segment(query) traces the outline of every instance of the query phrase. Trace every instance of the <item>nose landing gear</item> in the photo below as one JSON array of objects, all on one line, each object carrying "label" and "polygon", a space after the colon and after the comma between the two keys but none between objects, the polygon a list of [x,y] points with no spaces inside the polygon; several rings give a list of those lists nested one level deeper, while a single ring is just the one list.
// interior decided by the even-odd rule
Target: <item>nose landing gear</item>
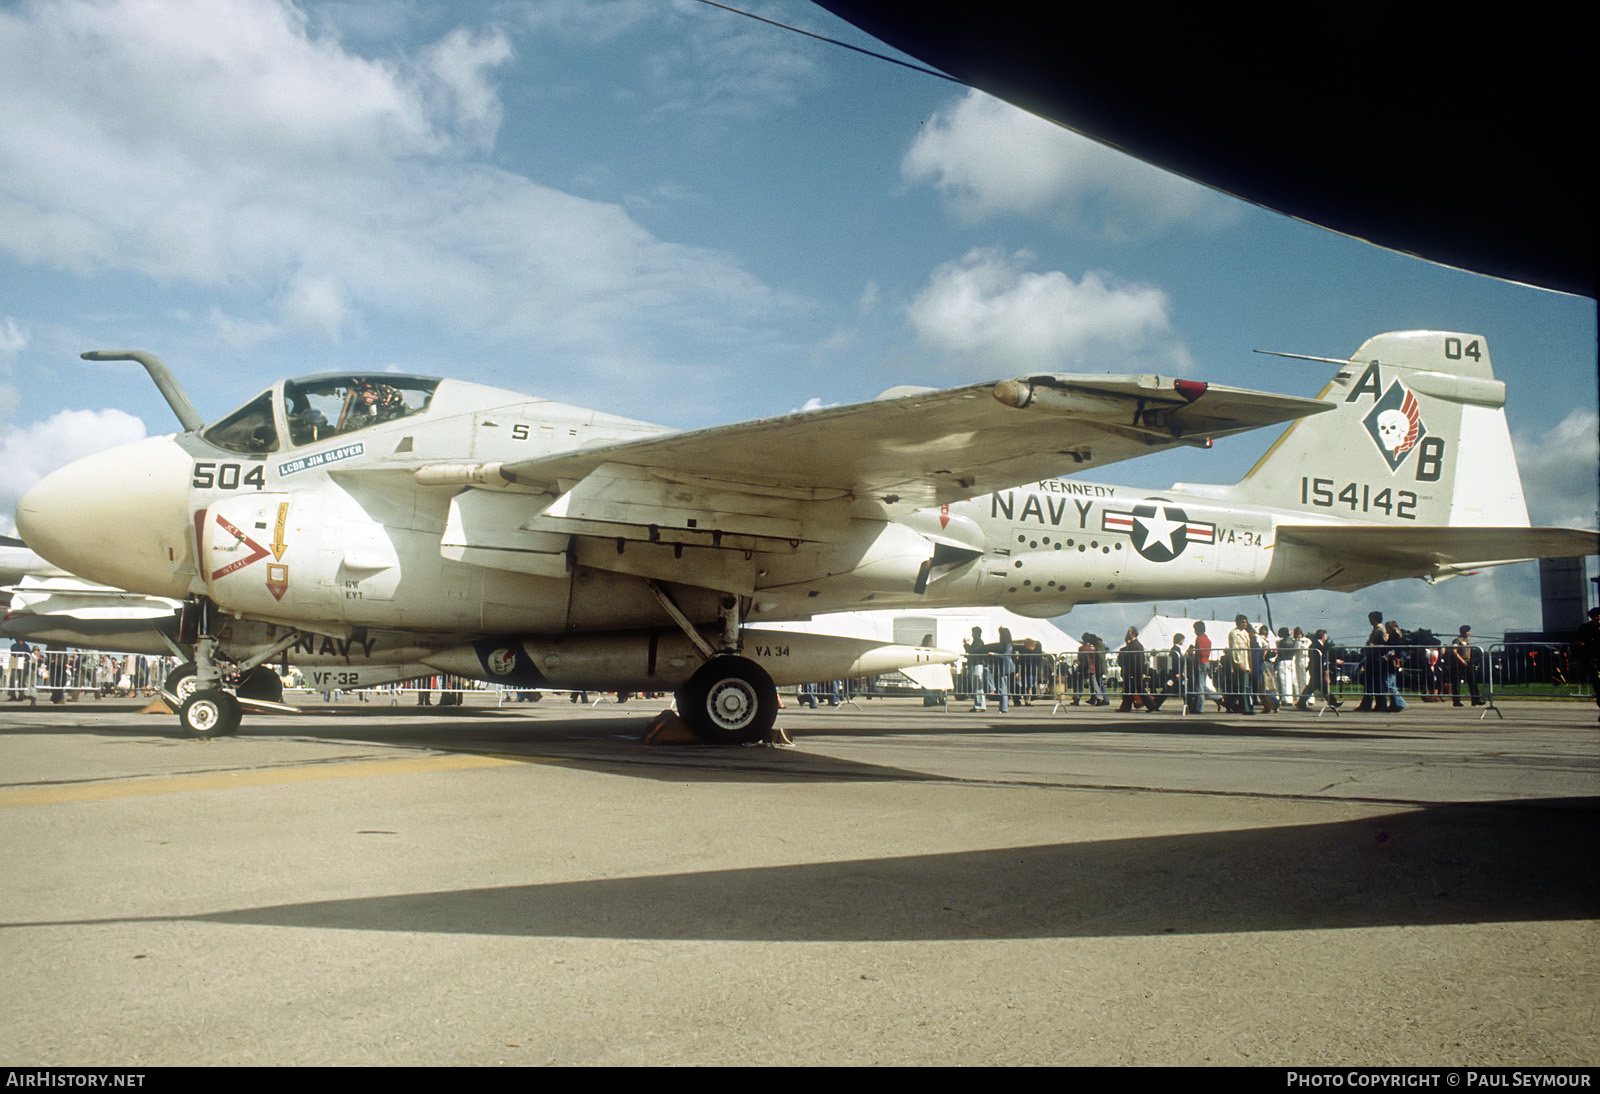
[{"label": "nose landing gear", "polygon": [[216,609],[207,599],[197,598],[186,604],[180,624],[180,639],[193,643],[194,660],[178,666],[167,676],[162,686],[162,697],[177,710],[180,725],[189,736],[203,739],[229,735],[238,729],[245,709],[255,712],[294,712],[283,703],[282,680],[264,662],[290,646],[299,636],[293,633],[241,665],[231,691],[224,686],[224,667],[218,656],[214,626]]}]

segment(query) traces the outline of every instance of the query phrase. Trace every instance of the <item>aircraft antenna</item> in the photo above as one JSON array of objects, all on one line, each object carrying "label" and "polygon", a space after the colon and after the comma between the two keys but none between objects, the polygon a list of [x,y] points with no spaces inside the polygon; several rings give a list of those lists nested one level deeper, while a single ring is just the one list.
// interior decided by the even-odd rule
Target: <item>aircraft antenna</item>
[{"label": "aircraft antenna", "polygon": [[1278,356],[1287,358],[1341,365],[1348,365],[1352,363],[1349,358],[1336,358],[1279,351],[1257,350],[1252,351],[1260,354]]}]

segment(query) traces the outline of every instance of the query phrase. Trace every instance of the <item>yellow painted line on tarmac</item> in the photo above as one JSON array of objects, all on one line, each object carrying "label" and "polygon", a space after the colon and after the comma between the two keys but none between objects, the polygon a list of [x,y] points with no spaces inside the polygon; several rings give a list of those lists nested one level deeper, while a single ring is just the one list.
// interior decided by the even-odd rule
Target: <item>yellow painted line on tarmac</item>
[{"label": "yellow painted line on tarmac", "polygon": [[0,790],[0,809],[20,806],[67,803],[245,787],[255,787],[380,776],[477,769],[518,764],[560,762],[536,757],[516,757],[477,755],[452,755],[391,760],[361,761],[242,771],[219,771],[176,776]]}]

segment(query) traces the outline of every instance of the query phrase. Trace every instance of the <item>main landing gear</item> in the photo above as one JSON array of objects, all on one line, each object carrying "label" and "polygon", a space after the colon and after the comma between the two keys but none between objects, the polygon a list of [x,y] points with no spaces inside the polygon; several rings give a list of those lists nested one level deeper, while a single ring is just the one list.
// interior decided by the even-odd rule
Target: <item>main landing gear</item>
[{"label": "main landing gear", "polygon": [[768,673],[755,662],[740,656],[718,654],[702,665],[676,693],[676,704],[679,715],[701,739],[711,744],[735,744],[756,743],[766,739],[775,724],[778,708],[777,689]]},{"label": "main landing gear", "polygon": [[647,580],[646,585],[699,651],[705,663],[675,692],[677,712],[690,729],[706,743],[720,745],[757,743],[768,739],[776,720],[778,705],[777,689],[769,674],[758,663],[737,654],[740,647],[740,601],[731,595],[722,602],[720,612],[722,627],[720,649],[715,649],[681,611],[664,588],[655,582]]}]

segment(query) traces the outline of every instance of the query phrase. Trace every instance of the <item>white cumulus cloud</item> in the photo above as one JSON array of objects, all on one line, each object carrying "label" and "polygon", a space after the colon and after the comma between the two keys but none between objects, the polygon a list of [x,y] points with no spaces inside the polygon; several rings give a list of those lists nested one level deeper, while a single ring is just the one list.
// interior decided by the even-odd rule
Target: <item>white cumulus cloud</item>
[{"label": "white cumulus cloud", "polygon": [[972,223],[1007,212],[1043,219],[1063,227],[1117,240],[1147,237],[1181,226],[1207,231],[1230,222],[1238,215],[1234,201],[1205,187],[1149,165],[974,89],[924,126],[902,161],[902,175],[908,182],[933,184],[955,214]]},{"label": "white cumulus cloud", "polygon": [[309,333],[333,342],[377,316],[424,321],[497,344],[519,343],[591,359],[646,360],[662,332],[707,335],[730,313],[759,321],[784,303],[726,253],[663,242],[614,204],[579,199],[488,162],[503,111],[495,76],[513,55],[503,31],[458,28],[410,55],[369,58],[354,53],[285,0],[54,0],[0,12],[0,249],[22,262],[78,273],[129,273],[206,291],[233,331],[255,341],[273,333]]},{"label": "white cumulus cloud", "polygon": [[1534,525],[1586,528],[1595,528],[1600,501],[1600,413],[1588,408],[1576,408],[1552,429],[1536,435],[1513,434],[1513,442],[1531,521]]},{"label": "white cumulus cloud", "polygon": [[13,358],[25,348],[29,340],[27,332],[17,324],[14,318],[7,316],[0,322],[0,359]]},{"label": "white cumulus cloud", "polygon": [[1172,333],[1166,294],[1151,285],[1117,283],[1108,276],[1091,271],[1076,281],[1061,271],[1027,271],[1028,252],[1005,253],[997,249],[975,249],[961,259],[941,265],[907,308],[907,317],[920,342],[948,357],[1010,369],[1110,368],[1120,371],[1190,371],[1193,361]]}]

